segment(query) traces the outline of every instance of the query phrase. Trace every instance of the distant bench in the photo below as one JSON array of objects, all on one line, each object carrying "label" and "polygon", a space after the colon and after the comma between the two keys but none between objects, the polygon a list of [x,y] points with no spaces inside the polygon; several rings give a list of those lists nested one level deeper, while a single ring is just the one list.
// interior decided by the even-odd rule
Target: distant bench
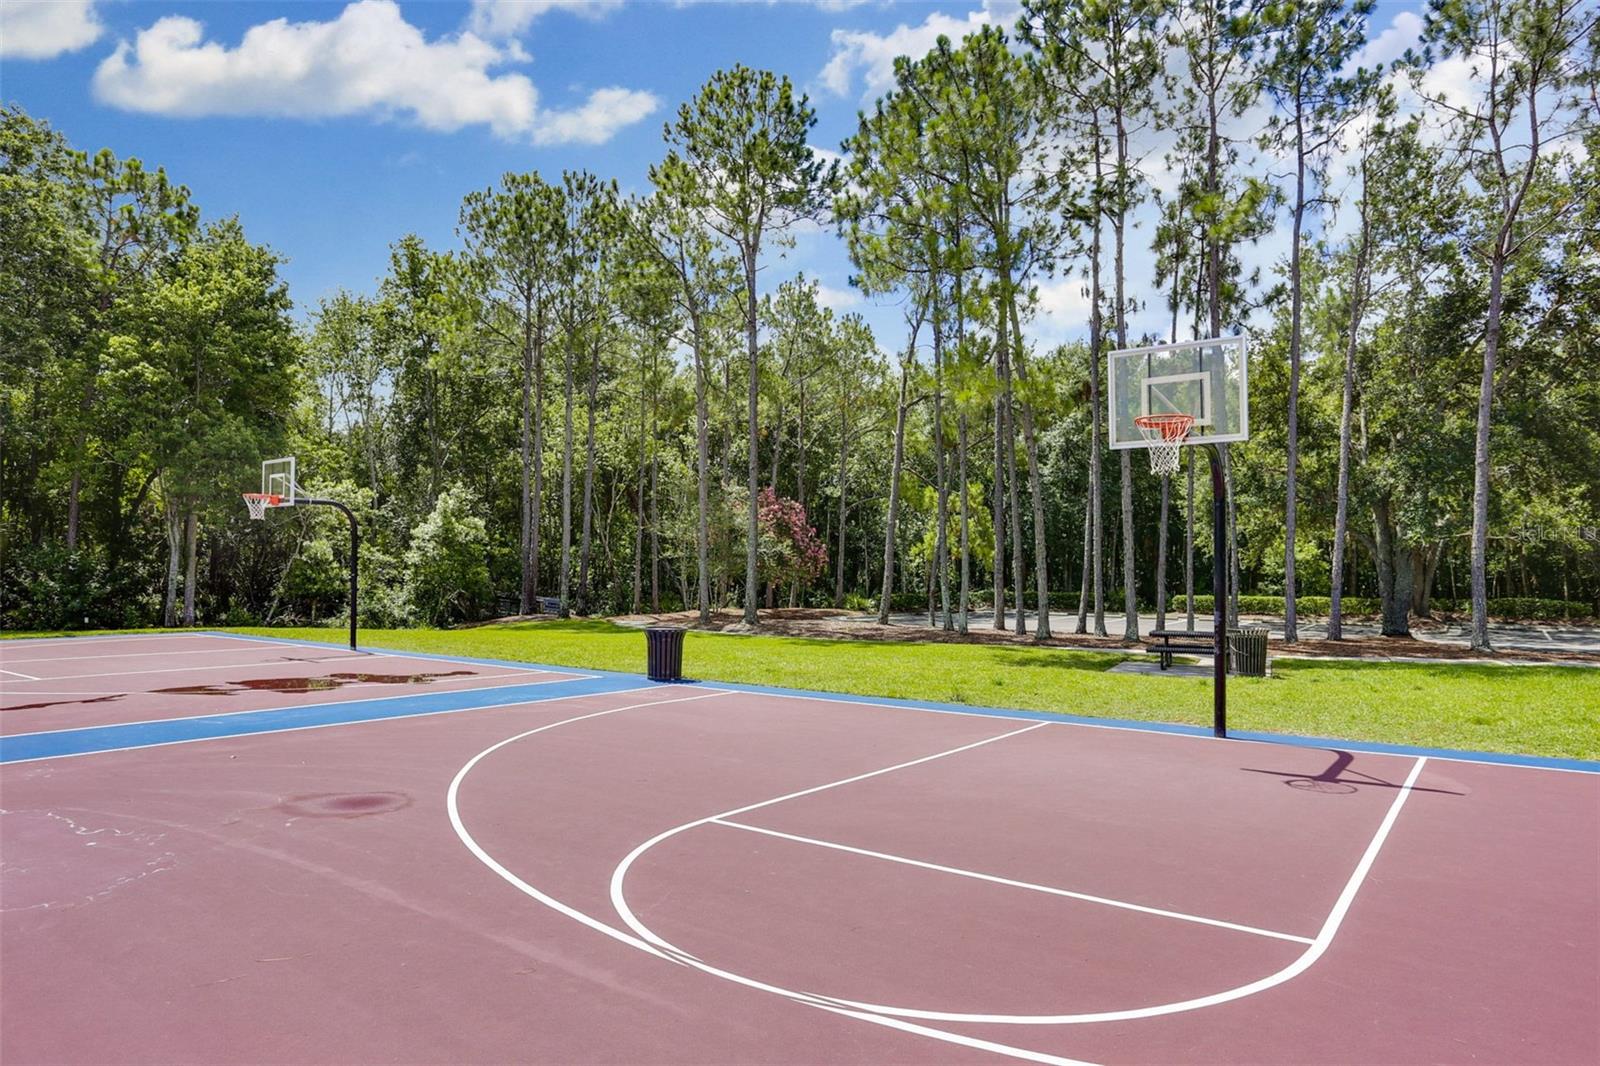
[{"label": "distant bench", "polygon": [[1174,653],[1194,653],[1210,655],[1215,653],[1214,635],[1206,631],[1157,629],[1151,631],[1149,635],[1154,642],[1144,650],[1158,654],[1160,670],[1171,669]]},{"label": "distant bench", "polygon": [[561,600],[557,597],[538,597],[537,599],[540,613],[549,614],[559,614]]}]

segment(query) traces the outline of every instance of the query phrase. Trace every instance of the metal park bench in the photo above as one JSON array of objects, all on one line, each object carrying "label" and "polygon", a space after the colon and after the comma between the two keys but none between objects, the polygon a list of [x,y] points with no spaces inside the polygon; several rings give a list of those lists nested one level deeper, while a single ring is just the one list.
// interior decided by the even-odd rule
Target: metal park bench
[{"label": "metal park bench", "polygon": [[1157,629],[1151,631],[1149,635],[1154,642],[1148,645],[1145,650],[1159,655],[1159,669],[1166,670],[1171,668],[1174,653],[1184,653],[1213,654],[1215,650],[1213,633],[1206,631]]}]

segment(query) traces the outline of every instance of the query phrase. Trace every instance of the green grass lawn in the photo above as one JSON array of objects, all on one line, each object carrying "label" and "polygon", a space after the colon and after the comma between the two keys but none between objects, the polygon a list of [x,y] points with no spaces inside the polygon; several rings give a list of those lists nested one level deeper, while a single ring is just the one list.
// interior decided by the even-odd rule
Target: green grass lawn
[{"label": "green grass lawn", "polygon": [[[1460,664],[1400,664],[1277,659],[1273,678],[1229,680],[1229,718],[1232,729],[1600,760],[1600,670],[1571,667],[1518,667]],[[1210,679],[1110,674],[1108,670],[1127,655],[996,645],[884,643],[690,632],[686,637],[685,674],[701,680],[752,683],[864,695],[1203,725],[1210,723]],[[534,662],[560,666],[643,672],[643,632],[602,621],[573,620],[449,630],[366,630],[361,639],[373,647]],[[240,633],[339,642],[343,631],[323,628],[267,629],[239,629]]]},{"label": "green grass lawn", "polygon": [[[1229,721],[1234,729],[1600,760],[1600,669],[1296,660],[1278,658],[1269,679],[1229,678]],[[696,679],[752,683],[855,694],[1202,725],[1211,722],[1210,679],[1111,674],[1107,671],[1126,655],[993,645],[883,643],[689,632],[686,637],[685,673]],[[574,620],[451,630],[369,630],[362,640],[376,647],[535,662],[563,666],[643,672],[645,639],[640,631],[603,622]],[[240,632],[337,642],[341,634],[325,629],[254,629]]]}]

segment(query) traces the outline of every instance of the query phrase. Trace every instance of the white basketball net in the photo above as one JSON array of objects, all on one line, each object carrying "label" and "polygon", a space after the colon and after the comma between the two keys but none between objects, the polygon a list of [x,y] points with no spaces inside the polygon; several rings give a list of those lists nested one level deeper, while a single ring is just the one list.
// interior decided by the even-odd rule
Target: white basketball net
[{"label": "white basketball net", "polygon": [[1149,444],[1151,472],[1163,477],[1168,477],[1178,472],[1181,461],[1181,448],[1195,420],[1192,415],[1180,414],[1139,416],[1134,421]]},{"label": "white basketball net", "polygon": [[266,508],[275,504],[277,498],[267,494],[251,493],[243,495],[251,520],[264,520]]}]

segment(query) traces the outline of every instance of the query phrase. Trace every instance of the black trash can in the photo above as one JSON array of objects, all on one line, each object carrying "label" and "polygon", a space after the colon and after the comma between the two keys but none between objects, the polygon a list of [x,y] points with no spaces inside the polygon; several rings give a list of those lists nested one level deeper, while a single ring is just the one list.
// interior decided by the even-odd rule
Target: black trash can
[{"label": "black trash can", "polygon": [[1228,631],[1229,673],[1238,676],[1248,676],[1265,677],[1267,672],[1267,647],[1269,627],[1261,625],[1247,625]]},{"label": "black trash can", "polygon": [[647,673],[650,680],[661,682],[682,680],[682,655],[685,630],[680,627],[648,627],[645,631],[647,643]]}]

